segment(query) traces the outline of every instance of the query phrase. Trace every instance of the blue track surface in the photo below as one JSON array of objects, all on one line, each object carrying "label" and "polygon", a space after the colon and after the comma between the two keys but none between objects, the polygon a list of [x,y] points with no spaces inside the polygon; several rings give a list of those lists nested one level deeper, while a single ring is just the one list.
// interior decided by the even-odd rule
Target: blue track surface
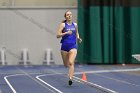
[{"label": "blue track surface", "polygon": [[[134,74],[123,72],[120,70],[132,70],[137,69],[138,72],[140,72],[140,67],[139,65],[135,66],[117,66],[113,65],[109,66],[97,65],[76,65],[75,68],[75,73],[73,81],[74,82],[72,86],[69,86],[68,84],[67,69],[63,66],[31,66],[27,67],[19,66],[8,66],[0,67],[0,86],[2,93],[104,93],[104,89],[95,87],[94,84],[113,91],[116,93],[140,93],[140,73]],[[87,79],[87,83],[81,81],[83,71],[84,72],[86,72]],[[110,93],[112,92],[108,92],[106,93]]]}]

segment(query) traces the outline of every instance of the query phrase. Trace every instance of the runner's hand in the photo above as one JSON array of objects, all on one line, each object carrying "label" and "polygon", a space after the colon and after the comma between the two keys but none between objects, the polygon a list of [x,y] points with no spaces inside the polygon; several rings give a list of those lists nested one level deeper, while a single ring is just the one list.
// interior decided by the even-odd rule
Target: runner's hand
[{"label": "runner's hand", "polygon": [[78,42],[81,43],[82,41],[82,39],[80,38],[78,38]]},{"label": "runner's hand", "polygon": [[72,31],[68,30],[70,31],[66,32],[68,34],[72,34]]}]

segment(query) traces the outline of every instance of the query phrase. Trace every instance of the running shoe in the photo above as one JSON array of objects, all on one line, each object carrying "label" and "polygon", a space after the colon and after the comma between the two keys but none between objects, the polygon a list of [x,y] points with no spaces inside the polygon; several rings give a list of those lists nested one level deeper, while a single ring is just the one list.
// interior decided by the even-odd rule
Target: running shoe
[{"label": "running shoe", "polygon": [[70,78],[68,82],[71,87],[72,84],[73,83],[71,79]]}]

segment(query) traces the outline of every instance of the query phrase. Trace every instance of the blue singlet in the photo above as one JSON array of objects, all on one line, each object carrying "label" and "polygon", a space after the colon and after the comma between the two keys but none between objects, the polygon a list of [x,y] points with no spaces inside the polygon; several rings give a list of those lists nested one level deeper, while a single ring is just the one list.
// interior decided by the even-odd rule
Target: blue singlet
[{"label": "blue singlet", "polygon": [[71,25],[65,22],[65,26],[62,32],[64,33],[65,32],[70,31],[68,30],[72,31],[72,34],[67,34],[62,37],[61,41],[62,45],[61,46],[61,50],[69,52],[70,50],[75,48],[76,49],[77,49],[76,40],[76,28],[73,22],[72,23]]}]

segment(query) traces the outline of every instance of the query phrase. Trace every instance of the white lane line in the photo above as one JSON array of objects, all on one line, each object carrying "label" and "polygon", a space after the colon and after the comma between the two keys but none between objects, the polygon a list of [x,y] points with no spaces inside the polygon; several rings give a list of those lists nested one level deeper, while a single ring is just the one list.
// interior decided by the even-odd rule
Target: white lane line
[{"label": "white lane line", "polygon": [[[139,71],[140,69],[140,68],[136,68],[134,69],[125,69],[111,70],[106,70],[92,71],[83,71],[86,73],[91,74],[95,73],[95,74],[100,75],[98,73],[104,73],[115,72],[119,72],[132,71]],[[101,75],[99,76],[101,76],[105,78],[111,79],[119,82],[131,85],[136,86],[138,86],[139,88],[140,85],[139,85],[132,83],[126,81],[113,78]],[[56,73],[56,72],[53,74],[46,74],[46,76],[55,75],[62,75],[65,73]],[[82,72],[75,72],[74,75],[78,75],[84,73]]]},{"label": "white lane line", "polygon": [[[72,76],[75,78],[73,80],[80,83],[82,82],[80,81],[84,82],[89,85],[96,88],[101,90],[102,91],[109,93],[119,93],[117,92],[112,90],[101,86],[90,82],[84,81],[81,79],[75,76]],[[56,90],[57,92],[62,93],[61,91],[55,88],[43,80],[38,77],[48,76],[46,75],[48,74],[44,75],[46,74],[42,75],[36,76],[36,78],[48,86]],[[64,73],[60,73],[53,71],[54,72],[57,74],[51,74],[53,75],[62,74]]]},{"label": "white lane line", "polygon": [[37,79],[48,86],[53,89],[59,93],[63,93],[63,92],[54,87],[43,80],[39,78],[47,75],[40,75],[35,77],[37,78]]},{"label": "white lane line", "polygon": [[22,75],[24,74],[16,74],[12,75],[6,76],[4,78],[6,82],[10,88],[13,92],[13,93],[17,93],[13,86],[12,85],[8,80],[7,78],[10,77],[15,76]]},{"label": "white lane line", "polygon": [[124,83],[130,85],[136,86],[139,87],[140,85],[128,82],[124,80],[120,80],[115,78],[113,78],[99,74],[95,74],[101,77],[113,80],[119,82]]},{"label": "white lane line", "polygon": [[[140,71],[140,68],[135,68],[133,69],[121,69],[109,70],[103,70],[91,71],[83,71],[86,73],[104,73],[115,72],[119,72],[132,71]],[[74,74],[80,74],[84,72],[82,72],[77,72]]]},{"label": "white lane line", "polygon": [[[98,89],[100,89],[100,90],[105,92],[108,93],[119,93],[117,92],[112,90],[101,86],[93,83],[92,82],[84,81],[81,79],[75,76],[73,76],[73,77],[75,81],[80,82],[81,82],[81,81],[86,83],[86,84]],[[57,74],[62,74],[62,73],[52,70],[51,71]],[[44,76],[46,75],[42,75],[40,76]],[[79,81],[77,81],[77,80],[78,80]]]},{"label": "white lane line", "polygon": [[[94,73],[98,75],[99,76],[113,80],[123,83],[135,86],[138,86],[139,88],[140,85],[139,85],[125,81],[126,80],[121,80],[109,77],[102,75],[97,74],[100,73],[105,73],[116,72],[120,72],[133,71],[140,71],[140,68],[136,68],[134,69],[125,69],[111,70],[106,70],[92,71],[85,71],[85,73],[92,74]],[[81,73],[82,72],[78,72],[74,74],[77,75],[84,73],[83,72]]]},{"label": "white lane line", "polygon": [[[140,68],[135,68],[133,69],[125,69],[111,70],[106,70],[92,71],[83,71],[86,73],[102,73],[115,72],[129,71],[139,71],[140,69]],[[26,74],[15,74],[13,75],[5,76],[4,78],[6,82],[13,92],[14,93],[18,93],[16,91],[8,80],[7,78],[13,76],[24,75]],[[54,74],[47,74],[50,75],[63,74],[65,73],[58,73],[58,72]],[[75,75],[84,73],[82,72],[75,72]],[[54,72],[54,71],[53,70],[53,72]],[[56,71],[55,70],[55,72],[56,72]],[[4,74],[5,74],[5,73],[4,72]],[[33,73],[32,72],[32,74],[33,74]]]},{"label": "white lane line", "polygon": [[88,85],[96,88],[107,93],[119,93],[117,92],[112,90],[104,87],[97,84],[91,83],[93,82],[84,81],[81,79],[75,76],[72,76],[76,79],[79,80],[80,83],[81,81],[87,84]]},{"label": "white lane line", "polygon": [[[104,73],[115,72],[119,72],[132,71],[140,71],[140,68],[135,68],[131,69],[121,69],[107,70],[100,70],[92,71],[94,70],[90,71],[83,71],[86,73],[90,73],[88,74],[93,73]],[[61,74],[65,74],[63,73],[58,73],[52,74],[54,73],[49,73],[46,75],[54,75],[59,74],[57,75]],[[73,73],[76,75],[81,74],[84,72],[82,71],[78,72]],[[29,75],[36,74],[36,75],[39,74],[43,74],[41,73],[28,73]],[[8,73],[1,73],[1,75],[5,75],[4,74],[6,75]],[[22,73],[17,73],[20,74],[24,74]]]},{"label": "white lane line", "polygon": [[[119,72],[132,71],[140,71],[140,68],[136,68],[132,69],[118,69],[114,70],[116,69],[112,70],[103,70],[89,71],[84,71],[86,73],[90,73],[88,74],[92,73],[91,74],[95,73],[99,74],[97,73],[106,73],[115,72]],[[47,76],[54,75],[60,75],[64,74],[65,76],[65,73],[58,73],[57,71],[57,73],[53,71],[55,73],[50,73],[46,74]],[[83,73],[83,71],[78,72],[75,72],[74,75],[78,75]],[[30,73],[33,74],[35,73]],[[43,75],[45,75],[44,73]],[[41,74],[41,73],[40,72],[40,74]],[[30,75],[30,74],[29,73],[29,75]]]},{"label": "white lane line", "polygon": [[29,74],[23,70],[18,68],[17,69],[23,73],[25,74],[23,75],[26,75],[33,80],[45,88],[49,90],[53,93],[57,93],[55,91],[48,87],[44,85],[40,82],[34,78]]},{"label": "white lane line", "polygon": [[[140,71],[140,68],[134,68],[132,69],[122,69],[110,70],[106,70],[92,71],[85,71],[85,73],[92,74],[94,73],[98,75],[99,76],[113,80],[123,83],[135,86],[139,87],[140,85],[139,85],[125,81],[126,80],[121,80],[109,77],[99,74],[97,73],[104,73],[117,72],[121,72],[134,71]],[[84,73],[83,72],[81,73],[82,72],[78,72],[74,74],[77,75]]]},{"label": "white lane line", "polygon": [[15,74],[13,75],[9,75],[4,77],[5,80],[8,85],[13,92],[13,93],[17,93],[13,86],[12,85],[8,80],[7,78],[10,77],[22,75],[26,75],[33,80],[39,84],[53,93],[57,93],[55,92],[51,89],[47,87],[37,80],[34,79],[30,76],[26,74]]}]

